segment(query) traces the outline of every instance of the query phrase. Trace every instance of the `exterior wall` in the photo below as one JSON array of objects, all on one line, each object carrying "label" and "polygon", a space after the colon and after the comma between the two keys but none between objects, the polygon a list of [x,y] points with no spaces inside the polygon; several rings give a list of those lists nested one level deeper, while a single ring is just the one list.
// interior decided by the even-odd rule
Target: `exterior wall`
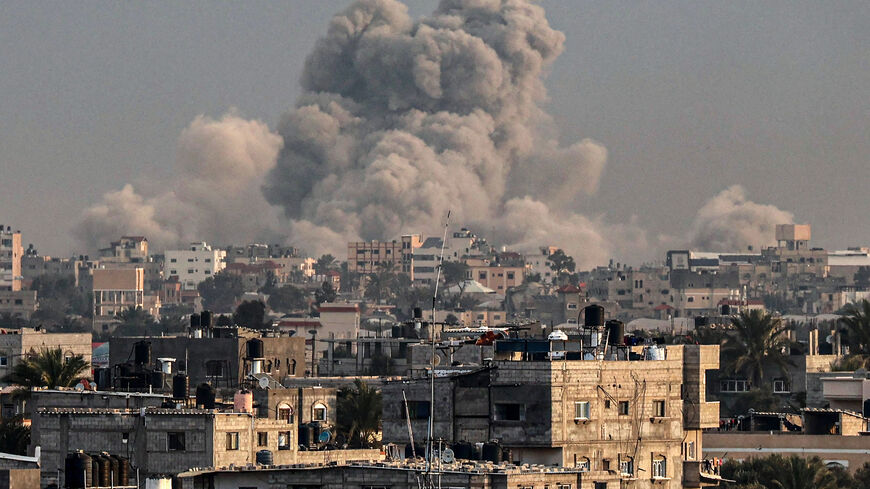
[{"label": "exterior wall", "polygon": [[86,362],[90,363],[92,358],[91,333],[47,333],[43,331],[38,332],[29,328],[24,328],[20,330],[10,330],[5,334],[0,335],[0,378],[10,372],[15,365],[20,362],[22,357],[29,353],[38,351],[43,348],[53,349],[62,348],[65,353],[82,356]]},{"label": "exterior wall", "polygon": [[113,322],[115,314],[126,308],[135,307],[144,307],[145,302],[144,293],[144,268],[137,267],[129,269],[93,269],[94,325],[101,325]]},{"label": "exterior wall", "polygon": [[24,252],[20,231],[12,231],[8,225],[5,229],[0,224],[0,290],[17,291],[21,290],[22,280],[22,259]]},{"label": "exterior wall", "polygon": [[164,277],[177,276],[184,290],[196,290],[198,284],[208,278],[215,275],[226,267],[226,250],[214,249],[206,243],[191,243],[186,250],[169,250],[165,251],[164,272]]},{"label": "exterior wall", "polygon": [[40,489],[40,472],[38,468],[31,469],[0,469],[0,487],[4,487],[10,489]]},{"label": "exterior wall", "polygon": [[514,267],[488,266],[470,266],[468,279],[475,280],[485,287],[495,290],[498,294],[504,294],[507,289],[520,285],[523,281],[525,268],[520,266]]},{"label": "exterior wall", "polygon": [[349,242],[347,259],[348,271],[361,274],[368,274],[378,271],[380,263],[391,263],[397,271],[409,274],[413,281],[413,251],[422,245],[422,239],[420,235],[403,235],[400,241],[394,241],[384,242],[380,241],[362,242]]},{"label": "exterior wall", "polygon": [[7,313],[11,315],[28,321],[37,308],[37,292],[34,290],[27,290],[11,291],[0,289],[0,313]]},{"label": "exterior wall", "polygon": [[704,436],[704,456],[743,460],[755,457],[764,457],[774,454],[788,456],[795,455],[808,458],[817,456],[825,462],[837,462],[853,473],[865,463],[870,455],[870,447],[864,437],[856,436],[822,435],[810,435],[790,433],[754,433],[732,432],[723,433],[707,432]]}]

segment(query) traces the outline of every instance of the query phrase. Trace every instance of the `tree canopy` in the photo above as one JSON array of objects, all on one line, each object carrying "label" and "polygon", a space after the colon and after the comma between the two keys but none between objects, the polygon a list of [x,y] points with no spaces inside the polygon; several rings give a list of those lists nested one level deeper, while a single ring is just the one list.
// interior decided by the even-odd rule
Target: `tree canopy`
[{"label": "tree canopy", "polygon": [[241,277],[230,273],[222,272],[208,278],[199,284],[197,288],[202,299],[203,304],[203,308],[219,313],[228,313],[232,312],[236,302],[242,295],[244,291],[243,285]]},{"label": "tree canopy", "polygon": [[33,387],[71,387],[78,383],[81,379],[87,377],[90,369],[90,364],[80,355],[68,355],[60,348],[50,349],[45,348],[22,358],[3,379],[6,382],[29,389]]},{"label": "tree canopy", "polygon": [[352,387],[346,387],[339,390],[337,409],[337,429],[345,435],[350,446],[356,448],[368,448],[373,446],[378,442],[377,436],[381,429],[382,401],[382,394],[360,379],[356,379]]},{"label": "tree canopy", "polygon": [[722,355],[725,360],[725,370],[735,374],[745,375],[755,386],[759,386],[764,379],[766,368],[775,367],[782,372],[786,371],[791,362],[788,357],[791,342],[785,334],[789,327],[783,325],[781,320],[759,310],[754,310],[747,312],[742,312],[739,316],[732,318],[734,330],[723,343]]},{"label": "tree canopy", "polygon": [[269,325],[265,322],[265,313],[266,305],[261,301],[257,300],[255,301],[243,301],[237,308],[233,315],[233,320],[235,324],[249,328],[256,329],[262,329]]},{"label": "tree canopy", "polygon": [[308,306],[308,295],[301,289],[291,285],[287,285],[279,288],[273,288],[267,302],[270,309],[286,313],[299,310],[304,309]]}]

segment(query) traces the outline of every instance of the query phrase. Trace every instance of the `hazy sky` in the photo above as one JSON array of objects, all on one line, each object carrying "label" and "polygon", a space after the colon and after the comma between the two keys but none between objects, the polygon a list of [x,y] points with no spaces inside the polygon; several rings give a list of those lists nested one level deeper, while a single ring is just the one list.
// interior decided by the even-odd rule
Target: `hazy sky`
[{"label": "hazy sky", "polygon": [[[566,34],[565,51],[556,62],[547,83],[550,99],[548,106],[567,142],[590,136],[609,148],[609,158],[597,196],[589,197],[582,207],[613,222],[628,222],[633,216],[652,233],[684,234],[700,205],[731,184],[743,184],[751,200],[794,212],[796,221],[812,223],[815,244],[836,248],[870,244],[870,194],[867,175],[870,142],[870,3],[863,1],[597,2],[551,0],[542,2],[552,25]],[[22,229],[25,241],[50,254],[70,254],[77,243],[68,232],[84,208],[129,182],[145,186],[171,178],[176,141],[181,131],[199,114],[217,117],[234,107],[245,117],[262,120],[274,128],[282,113],[295,102],[303,60],[334,14],[349,1],[302,0],[277,2],[52,2],[8,1],[0,3],[0,222]],[[414,15],[430,13],[436,1],[408,1]]]}]

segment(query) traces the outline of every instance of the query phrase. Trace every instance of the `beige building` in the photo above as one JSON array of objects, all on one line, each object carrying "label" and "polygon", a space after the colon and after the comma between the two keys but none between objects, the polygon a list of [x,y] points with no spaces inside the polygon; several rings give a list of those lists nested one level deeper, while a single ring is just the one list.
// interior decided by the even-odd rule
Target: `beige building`
[{"label": "beige building", "polygon": [[15,365],[20,362],[22,358],[28,354],[37,352],[44,348],[50,349],[61,348],[66,355],[80,355],[90,364],[92,357],[91,333],[48,333],[28,328],[23,328],[19,330],[6,330],[4,334],[0,334],[0,378],[8,374]]},{"label": "beige building", "polygon": [[[145,307],[144,275],[144,269],[140,267],[125,269],[93,269],[94,326],[99,327],[113,322],[116,314],[131,307]],[[153,314],[156,312],[148,311]]]},{"label": "beige building", "polygon": [[99,250],[100,262],[139,263],[144,262],[148,256],[148,244],[147,239],[143,236],[122,236],[119,240],[111,243],[109,247],[105,248]]},{"label": "beige building", "polygon": [[11,227],[0,225],[0,290],[15,291],[21,290],[22,280],[22,259],[24,252],[21,235],[20,231],[12,231]]},{"label": "beige building", "polygon": [[26,290],[12,291],[0,289],[0,313],[7,313],[14,317],[24,320],[29,320],[30,316],[37,310],[37,292],[34,290]]},{"label": "beige building", "polygon": [[485,287],[493,290],[499,294],[503,294],[510,288],[515,287],[523,283],[525,268],[522,266],[502,266],[490,264],[482,265],[477,265],[469,264],[469,268],[465,278],[476,281]]},{"label": "beige building", "polygon": [[[719,346],[671,346],[639,357],[647,360],[585,360],[549,359],[540,340],[528,344],[514,340],[495,343],[495,359],[489,367],[436,380],[434,427],[434,436],[457,442],[487,442],[494,439],[510,451],[511,461],[568,467],[583,472],[582,488],[616,487],[659,488],[698,487],[718,484],[718,476],[706,468],[701,430],[718,426],[718,403],[706,401],[706,376],[719,367]],[[428,381],[387,383],[384,387],[384,441],[408,443],[408,431],[403,394],[407,397],[413,432],[419,436],[425,433],[430,410]],[[534,349],[538,354],[525,353]]]},{"label": "beige building", "polygon": [[413,251],[423,245],[422,235],[416,234],[411,235],[403,235],[399,241],[391,241],[349,242],[347,259],[348,271],[364,275],[378,271],[381,264],[386,263],[394,266],[395,271],[409,274],[413,281]]}]

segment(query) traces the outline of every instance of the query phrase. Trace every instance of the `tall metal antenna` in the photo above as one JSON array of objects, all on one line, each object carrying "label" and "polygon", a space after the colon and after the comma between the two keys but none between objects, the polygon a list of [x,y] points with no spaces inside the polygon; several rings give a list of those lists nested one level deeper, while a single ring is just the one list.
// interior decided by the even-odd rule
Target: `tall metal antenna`
[{"label": "tall metal antenna", "polygon": [[430,404],[428,424],[428,434],[427,473],[427,483],[431,483],[432,459],[434,451],[433,439],[434,435],[433,423],[434,413],[435,357],[436,359],[435,334],[435,323],[436,303],[443,263],[444,250],[446,245],[446,241],[450,220],[451,211],[448,210],[443,236],[436,276],[434,291],[432,301],[432,315],[430,323],[431,360],[430,369]]}]

